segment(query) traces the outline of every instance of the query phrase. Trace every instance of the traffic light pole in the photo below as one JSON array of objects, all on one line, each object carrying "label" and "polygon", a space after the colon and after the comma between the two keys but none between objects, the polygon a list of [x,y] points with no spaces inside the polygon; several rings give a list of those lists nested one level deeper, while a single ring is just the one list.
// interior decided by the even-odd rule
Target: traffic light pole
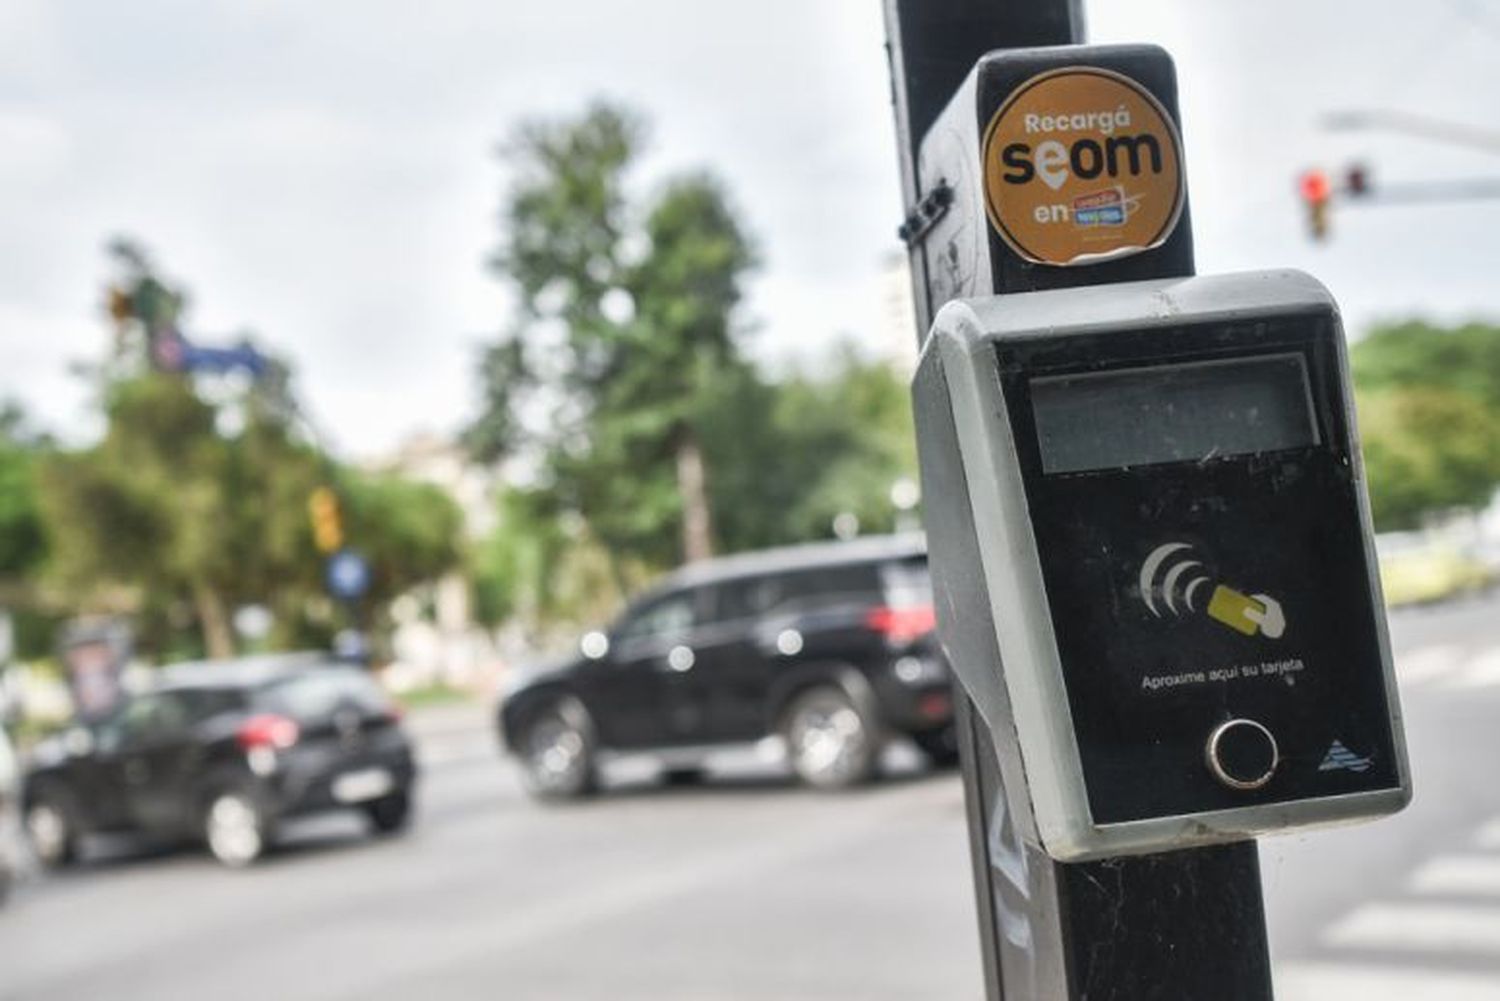
[{"label": "traffic light pole", "polygon": [[[1253,842],[1083,863],[1058,863],[1020,835],[1011,820],[1019,814],[1002,783],[998,756],[987,727],[975,725],[975,706],[962,691],[957,698],[961,756],[986,998],[1000,1001],[1270,1001],[1272,990],[1257,849]],[[884,0],[903,191],[902,235],[908,243],[920,342],[943,301],[921,236],[948,209],[942,179],[919,176],[919,144],[980,56],[997,49],[1078,44],[1084,40],[1081,0]],[[1037,269],[1031,278],[1000,270],[979,278],[976,295],[1016,293],[1044,284],[1053,288],[1147,278],[1184,277],[1193,273],[1190,221],[1184,216],[1172,246],[1129,262],[1067,269]]]}]

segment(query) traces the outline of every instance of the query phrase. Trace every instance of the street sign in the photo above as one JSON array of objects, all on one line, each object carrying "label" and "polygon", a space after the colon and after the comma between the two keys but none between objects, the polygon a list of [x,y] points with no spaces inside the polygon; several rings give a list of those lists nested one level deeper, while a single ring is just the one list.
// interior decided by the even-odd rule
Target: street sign
[{"label": "street sign", "polygon": [[346,549],[338,552],[329,557],[326,566],[326,581],[328,589],[333,595],[344,600],[355,600],[362,596],[368,588],[370,581],[370,568],[365,559],[356,552]]},{"label": "street sign", "polygon": [[120,620],[82,618],[69,621],[63,628],[59,644],[59,652],[77,717],[86,723],[106,719],[115,713],[124,700],[123,674],[133,649],[130,628]]},{"label": "street sign", "polygon": [[1318,282],[1295,271],[1270,271],[997,296],[951,302],[940,312],[913,384],[923,487],[941,637],[956,672],[1022,788],[1016,829],[1056,859],[1071,861],[1192,847],[1392,813],[1409,802],[1411,787],[1356,438],[1343,335],[1334,301]]},{"label": "street sign", "polygon": [[266,357],[247,341],[227,348],[205,346],[191,342],[180,332],[173,328],[153,333],[151,346],[152,358],[157,367],[167,372],[208,372],[220,374],[240,368],[255,379],[262,377],[270,367]]}]

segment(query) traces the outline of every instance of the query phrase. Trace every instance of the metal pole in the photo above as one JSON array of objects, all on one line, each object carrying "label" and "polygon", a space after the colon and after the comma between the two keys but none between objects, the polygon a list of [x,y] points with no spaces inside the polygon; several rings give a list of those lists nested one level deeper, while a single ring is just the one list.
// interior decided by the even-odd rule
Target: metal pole
[{"label": "metal pole", "polygon": [[[986,727],[974,725],[974,705],[961,691],[957,699],[962,763],[986,996],[991,1001],[1263,1001],[1271,998],[1270,968],[1256,845],[1252,842],[1139,857],[1059,864],[1014,832],[997,754]],[[911,237],[944,208],[931,187],[939,180],[920,177],[917,153],[922,138],[981,55],[997,49],[1082,43],[1082,0],[884,0],[903,191],[903,234]],[[1190,222],[1184,215],[1175,245],[1135,257],[1126,266],[1098,265],[1036,275],[1048,288],[1192,274]],[[908,239],[921,343],[939,306],[921,239]],[[977,295],[1023,290],[1013,274],[998,271],[981,280]]]}]

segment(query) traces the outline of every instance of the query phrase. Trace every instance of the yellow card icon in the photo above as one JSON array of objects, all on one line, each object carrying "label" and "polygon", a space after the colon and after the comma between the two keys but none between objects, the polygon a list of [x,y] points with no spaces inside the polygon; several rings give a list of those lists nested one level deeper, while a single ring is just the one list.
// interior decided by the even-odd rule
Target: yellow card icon
[{"label": "yellow card icon", "polygon": [[1206,610],[1210,617],[1245,635],[1254,635],[1258,630],[1267,610],[1262,603],[1223,585],[1218,585],[1212,595]]}]

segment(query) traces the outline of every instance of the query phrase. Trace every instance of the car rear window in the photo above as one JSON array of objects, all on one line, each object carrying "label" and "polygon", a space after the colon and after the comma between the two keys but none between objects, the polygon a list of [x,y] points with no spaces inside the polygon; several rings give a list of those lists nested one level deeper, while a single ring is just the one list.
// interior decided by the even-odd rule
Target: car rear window
[{"label": "car rear window", "polygon": [[886,603],[894,607],[907,607],[931,604],[933,600],[930,570],[926,556],[919,556],[886,563],[881,566],[881,574]]},{"label": "car rear window", "polygon": [[356,668],[319,668],[274,684],[263,692],[262,701],[266,709],[300,720],[325,718],[340,706],[353,705],[368,714],[382,714],[390,709],[389,699],[368,674]]},{"label": "car rear window", "polygon": [[719,584],[715,607],[715,620],[726,621],[753,618],[794,609],[802,610],[855,600],[878,600],[881,590],[876,564],[870,563],[836,564],[731,580]]},{"label": "car rear window", "polygon": [[201,722],[224,713],[243,709],[245,696],[241,690],[229,688],[204,688],[202,689],[183,689],[177,693],[185,703],[188,713],[194,722]]}]

